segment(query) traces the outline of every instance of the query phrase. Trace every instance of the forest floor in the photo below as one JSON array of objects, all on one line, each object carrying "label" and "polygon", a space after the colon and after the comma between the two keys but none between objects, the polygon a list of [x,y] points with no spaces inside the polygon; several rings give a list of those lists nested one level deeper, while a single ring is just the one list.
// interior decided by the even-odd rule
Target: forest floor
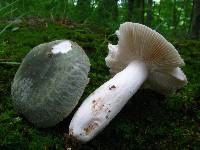
[{"label": "forest floor", "polygon": [[[175,40],[169,39],[179,51],[187,65],[182,68],[187,77],[189,82],[186,86],[174,93],[166,97],[150,90],[140,90],[128,103],[112,122],[97,137],[87,144],[82,145],[81,149],[92,150],[121,150],[144,149],[178,149],[185,150],[189,149],[200,150],[200,48],[200,42],[188,40]],[[104,82],[110,78],[109,71],[105,64],[104,59],[107,54],[107,43],[110,42],[114,44],[117,42],[117,39],[110,31],[99,28],[88,27],[75,24],[68,22],[49,22],[32,18],[29,18],[9,27],[0,37],[0,62],[21,62],[25,55],[34,47],[39,44],[52,41],[58,39],[70,39],[78,43],[86,52],[90,58],[91,68],[89,75],[90,81],[82,97],[80,102]],[[19,65],[4,64],[0,64],[0,149],[37,150],[43,150],[64,149],[65,141],[64,134],[68,132],[69,122],[73,114],[54,127],[45,129],[39,129],[35,127],[21,116],[14,111],[10,94],[10,86]],[[0,24],[0,29],[6,25],[6,22]]]}]

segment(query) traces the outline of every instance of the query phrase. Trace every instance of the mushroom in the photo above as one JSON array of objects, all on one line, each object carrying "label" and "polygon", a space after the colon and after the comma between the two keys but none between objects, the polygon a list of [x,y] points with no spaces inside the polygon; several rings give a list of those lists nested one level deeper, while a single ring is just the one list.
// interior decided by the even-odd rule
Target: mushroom
[{"label": "mushroom", "polygon": [[161,35],[155,31],[144,25],[136,23],[126,22],[121,25],[118,32],[116,31],[119,40],[117,45],[108,44],[109,54],[105,59],[106,63],[114,77],[102,85],[97,89],[84,101],[75,114],[69,126],[69,134],[82,142],[87,142],[97,135],[120,111],[131,97],[137,92],[140,87],[148,87],[163,94],[167,94],[187,84],[187,80],[186,77],[179,67],[184,65],[184,61],[181,58],[177,50]]},{"label": "mushroom", "polygon": [[31,122],[38,127],[48,127],[56,125],[59,122],[63,120],[63,118],[67,117],[77,104],[88,82],[88,74],[90,66],[89,60],[87,56],[81,47],[77,44],[71,41],[67,40],[57,40],[52,42],[39,45],[32,49],[25,57],[19,68],[16,73],[12,84],[11,91],[13,102],[14,107],[17,112],[25,116],[25,118]]}]

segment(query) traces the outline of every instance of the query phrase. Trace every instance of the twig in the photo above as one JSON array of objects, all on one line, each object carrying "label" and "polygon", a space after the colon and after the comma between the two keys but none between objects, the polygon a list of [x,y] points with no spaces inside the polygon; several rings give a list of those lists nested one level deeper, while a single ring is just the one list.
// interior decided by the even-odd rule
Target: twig
[{"label": "twig", "polygon": [[3,28],[0,32],[0,36],[3,32],[5,32],[6,29],[10,27],[10,26],[14,24],[14,22],[12,22],[10,23]]},{"label": "twig", "polygon": [[25,13],[23,14],[18,17],[13,21],[7,25],[0,31],[0,36],[4,31],[5,33],[5,30],[14,24],[15,24],[17,19],[19,19],[25,15]]}]

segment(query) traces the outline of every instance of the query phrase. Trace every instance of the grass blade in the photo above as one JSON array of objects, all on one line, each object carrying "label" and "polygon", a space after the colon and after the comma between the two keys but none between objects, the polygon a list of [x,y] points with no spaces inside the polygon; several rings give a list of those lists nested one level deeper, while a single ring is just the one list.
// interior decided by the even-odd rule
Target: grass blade
[{"label": "grass blade", "polygon": [[8,28],[12,25],[16,23],[16,19],[17,20],[23,17],[25,14],[23,14],[21,15],[15,19],[15,20],[11,22],[3,28],[0,32],[0,37],[2,33],[5,32],[6,29]]},{"label": "grass blade", "polygon": [[1,64],[10,65],[20,65],[22,63],[16,62],[0,62],[0,66]]},{"label": "grass blade", "polygon": [[0,7],[0,11],[1,11],[13,5],[20,0],[17,0],[13,2],[1,8]]}]

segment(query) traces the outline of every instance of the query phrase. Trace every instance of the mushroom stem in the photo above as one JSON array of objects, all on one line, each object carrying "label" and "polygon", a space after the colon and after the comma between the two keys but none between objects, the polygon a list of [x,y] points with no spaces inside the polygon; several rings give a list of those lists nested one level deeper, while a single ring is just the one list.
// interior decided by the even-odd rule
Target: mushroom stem
[{"label": "mushroom stem", "polygon": [[111,79],[105,83],[92,93],[83,103],[75,114],[70,124],[69,129],[69,134],[73,136],[77,139],[83,142],[87,142],[97,135],[120,111],[127,102],[136,92],[147,78],[148,72],[146,66],[143,62],[137,61],[133,61],[122,71],[118,73]]}]

